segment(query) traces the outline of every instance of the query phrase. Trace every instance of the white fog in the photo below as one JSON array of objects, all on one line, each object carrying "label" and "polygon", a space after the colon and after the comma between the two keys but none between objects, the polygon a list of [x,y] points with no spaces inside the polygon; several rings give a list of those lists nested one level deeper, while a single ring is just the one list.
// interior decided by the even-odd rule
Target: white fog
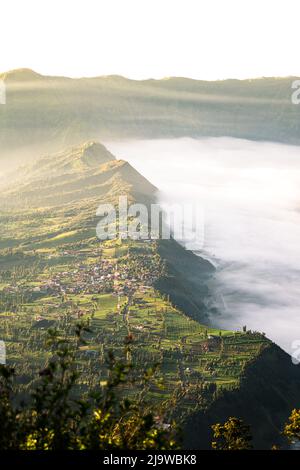
[{"label": "white fog", "polygon": [[199,140],[186,139],[110,142],[105,145],[119,158],[124,158],[161,190],[160,196],[162,201],[188,201],[203,205],[205,217],[205,239],[202,253],[218,268],[210,286],[221,315],[215,319],[220,327],[238,329],[245,325],[250,329],[262,331],[287,351],[292,352],[292,342],[300,338],[300,147],[271,143],[257,142],[228,138],[207,138]]}]

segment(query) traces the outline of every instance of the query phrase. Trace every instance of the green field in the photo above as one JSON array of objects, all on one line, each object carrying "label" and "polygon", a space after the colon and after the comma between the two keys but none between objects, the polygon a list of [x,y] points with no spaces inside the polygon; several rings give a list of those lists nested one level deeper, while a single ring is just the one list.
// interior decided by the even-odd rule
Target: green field
[{"label": "green field", "polygon": [[[155,188],[125,162],[116,160],[101,144],[89,143],[75,149],[66,151],[54,158],[46,158],[26,172],[19,182],[19,187],[10,189],[0,197],[4,200],[0,213],[0,337],[6,344],[8,364],[16,368],[21,378],[18,386],[25,395],[30,387],[36,370],[45,365],[51,354],[46,342],[48,330],[58,329],[59,335],[71,341],[76,324],[83,322],[90,328],[86,335],[86,344],[80,348],[78,361],[82,374],[81,385],[83,389],[96,384],[97,371],[106,376],[106,355],[112,350],[116,357],[132,363],[134,380],[123,391],[129,396],[140,390],[145,369],[158,367],[149,385],[149,398],[156,404],[172,400],[176,405],[168,408],[178,414],[184,410],[207,407],[224,389],[238,387],[245,368],[270,343],[262,334],[250,332],[221,331],[211,327],[205,305],[205,282],[212,269],[210,264],[188,252],[173,241],[140,241],[115,239],[100,242],[96,236],[97,217],[96,212],[99,202],[114,202],[119,195],[126,193],[134,201],[134,186],[146,191],[143,197],[148,204],[153,200]],[[98,197],[94,191],[99,185]],[[130,347],[124,345],[125,340]]]}]

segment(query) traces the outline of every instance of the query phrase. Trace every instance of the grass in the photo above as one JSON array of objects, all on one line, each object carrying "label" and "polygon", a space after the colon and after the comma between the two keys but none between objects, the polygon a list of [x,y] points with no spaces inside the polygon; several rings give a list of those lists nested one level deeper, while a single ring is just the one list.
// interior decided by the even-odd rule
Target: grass
[{"label": "grass", "polygon": [[[237,387],[245,365],[259,354],[261,349],[268,342],[261,336],[222,330],[221,343],[207,351],[202,348],[212,334],[219,338],[220,330],[199,323],[175,307],[152,286],[147,290],[141,287],[148,284],[147,277],[156,270],[160,273],[160,260],[157,256],[156,245],[131,241],[108,241],[101,244],[96,240],[92,229],[74,229],[73,217],[65,218],[63,212],[55,213],[47,210],[43,213],[25,212],[11,215],[9,224],[0,224],[0,236],[3,242],[0,246],[0,338],[6,341],[8,363],[22,371],[28,380],[24,385],[24,391],[30,380],[33,369],[44,364],[50,353],[45,344],[46,331],[35,327],[39,317],[53,321],[58,328],[68,330],[78,322],[78,310],[84,320],[89,322],[92,332],[88,335],[89,343],[83,350],[82,366],[86,375],[93,381],[93,369],[105,370],[105,354],[111,349],[120,357],[124,348],[124,338],[129,334],[133,336],[132,357],[140,370],[159,361],[161,367],[156,379],[160,385],[154,381],[150,389],[150,396],[153,401],[161,402],[183,389],[192,392],[185,403],[199,403],[199,397],[195,391],[200,384],[215,383],[218,389]],[[54,278],[64,276],[67,285],[76,287],[77,283],[73,279],[73,273],[81,269],[88,270],[100,265],[103,260],[126,274],[124,279],[136,279],[130,298],[131,302],[126,317],[118,312],[118,302],[122,308],[129,299],[128,293],[123,292],[120,296],[113,292],[113,282],[108,288],[108,292],[88,293],[89,281],[81,292],[63,294],[49,293],[34,296],[30,293],[33,287],[42,286]],[[21,286],[27,296],[25,300],[17,299],[15,292],[3,295],[6,287]],[[14,240],[15,249],[7,250],[7,241],[15,232],[18,238]],[[97,351],[98,357],[88,357],[87,350]],[[133,387],[127,391],[135,395],[137,389]],[[126,281],[121,279],[117,282],[120,288]],[[146,277],[145,281],[139,281],[143,273]],[[78,217],[83,219],[86,215],[84,211]],[[65,255],[66,249],[74,254]],[[49,238],[49,233],[57,234]],[[178,407],[186,407],[184,403]]]}]

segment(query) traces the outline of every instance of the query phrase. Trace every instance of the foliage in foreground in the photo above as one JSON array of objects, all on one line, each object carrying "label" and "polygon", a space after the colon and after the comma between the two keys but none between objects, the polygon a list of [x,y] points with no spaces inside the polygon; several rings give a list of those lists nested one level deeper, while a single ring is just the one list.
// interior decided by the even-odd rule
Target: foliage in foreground
[{"label": "foliage in foreground", "polygon": [[252,437],[250,431],[250,427],[241,420],[235,417],[231,417],[223,424],[216,424],[212,426],[213,434],[212,448],[216,450],[248,450],[252,449]]},{"label": "foliage in foreground", "polygon": [[[85,332],[90,332],[84,325],[77,325],[74,339],[62,337],[54,330],[49,331],[48,347],[53,349],[53,354],[46,367],[39,374],[26,401],[20,403],[15,384],[17,378],[13,369],[7,366],[0,365],[0,450],[107,450],[120,449],[143,450],[149,449],[164,450],[178,449],[178,431],[174,424],[168,425],[155,418],[155,410],[151,409],[146,401],[147,383],[155,373],[155,367],[144,372],[144,391],[134,400],[129,400],[122,391],[129,382],[132,365],[127,359],[119,362],[111,352],[107,356],[107,379],[99,382],[99,387],[84,394],[80,392],[79,382],[80,376],[76,355],[80,345],[85,344],[83,337]],[[218,423],[212,426],[213,433],[212,450],[249,450],[253,448],[250,427],[237,417],[231,417],[223,424]],[[300,410],[294,409],[282,433],[293,443],[300,440]],[[125,343],[125,358],[129,357],[131,338],[127,337]]]},{"label": "foliage in foreground", "polygon": [[299,442],[300,440],[300,409],[294,409],[291,414],[288,422],[285,426],[283,434],[284,434],[291,443]]},{"label": "foliage in foreground", "polygon": [[[16,405],[15,380],[14,370],[6,366],[1,366],[0,373],[0,450],[71,450],[150,449],[168,450],[177,448],[175,430],[157,423],[153,412],[149,410],[143,398],[132,402],[118,393],[127,382],[131,367],[129,363],[117,361],[111,352],[108,357],[107,379],[99,384],[99,389],[88,392],[84,397],[77,393],[79,373],[76,364],[76,352],[82,341],[84,326],[78,326],[76,330],[76,341],[70,341],[64,338],[60,339],[55,330],[51,334],[48,347],[54,347],[54,353],[46,368],[41,371],[34,387],[25,403]],[[145,382],[152,372],[146,371]]]},{"label": "foliage in foreground", "polygon": [[[212,448],[216,450],[250,450],[253,448],[252,443],[252,437],[250,431],[250,427],[240,419],[231,416],[224,424],[216,424],[212,426],[213,434]],[[285,436],[290,444],[300,443],[300,409],[294,409],[291,414],[285,426],[282,434]],[[273,445],[271,450],[280,450],[279,445]]]}]

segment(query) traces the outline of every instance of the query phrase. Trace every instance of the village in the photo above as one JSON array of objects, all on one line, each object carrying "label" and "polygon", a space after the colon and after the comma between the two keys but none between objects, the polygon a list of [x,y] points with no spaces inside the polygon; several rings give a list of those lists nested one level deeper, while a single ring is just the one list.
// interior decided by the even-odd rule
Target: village
[{"label": "village", "polygon": [[[11,270],[8,262],[0,277],[0,310],[3,327],[1,331],[8,347],[8,354],[12,361],[28,372],[24,355],[41,357],[49,352],[44,352],[44,339],[49,328],[57,328],[70,334],[75,324],[82,321],[90,326],[90,347],[82,346],[79,353],[83,364],[88,364],[93,373],[84,372],[86,379],[91,381],[96,370],[105,368],[105,352],[112,349],[116,355],[123,356],[124,340],[134,343],[126,357],[138,365],[162,363],[160,379],[164,384],[164,390],[153,384],[149,394],[157,399],[163,400],[179,390],[185,397],[184,404],[200,402],[204,404],[211,399],[217,388],[234,387],[244,364],[265,345],[265,339],[260,335],[214,330],[191,319],[172,304],[168,296],[156,290],[157,281],[166,275],[167,270],[159,255],[155,243],[123,241],[88,243],[79,241],[71,246],[61,245],[27,254],[30,259],[36,259],[35,264],[28,265],[25,258],[17,269]],[[131,393],[132,387],[125,391]]]},{"label": "village", "polygon": [[141,250],[137,253],[132,253],[119,257],[105,257],[105,250],[91,249],[78,259],[78,253],[74,250],[62,250],[60,254],[55,253],[56,258],[60,255],[64,257],[68,256],[70,260],[67,265],[42,270],[39,274],[20,280],[14,277],[6,282],[0,291],[0,294],[24,297],[32,301],[44,297],[60,297],[72,295],[106,294],[110,293],[120,296],[125,296],[138,290],[142,293],[151,287],[160,276],[163,270],[159,258],[153,257],[148,245],[146,250]]}]

